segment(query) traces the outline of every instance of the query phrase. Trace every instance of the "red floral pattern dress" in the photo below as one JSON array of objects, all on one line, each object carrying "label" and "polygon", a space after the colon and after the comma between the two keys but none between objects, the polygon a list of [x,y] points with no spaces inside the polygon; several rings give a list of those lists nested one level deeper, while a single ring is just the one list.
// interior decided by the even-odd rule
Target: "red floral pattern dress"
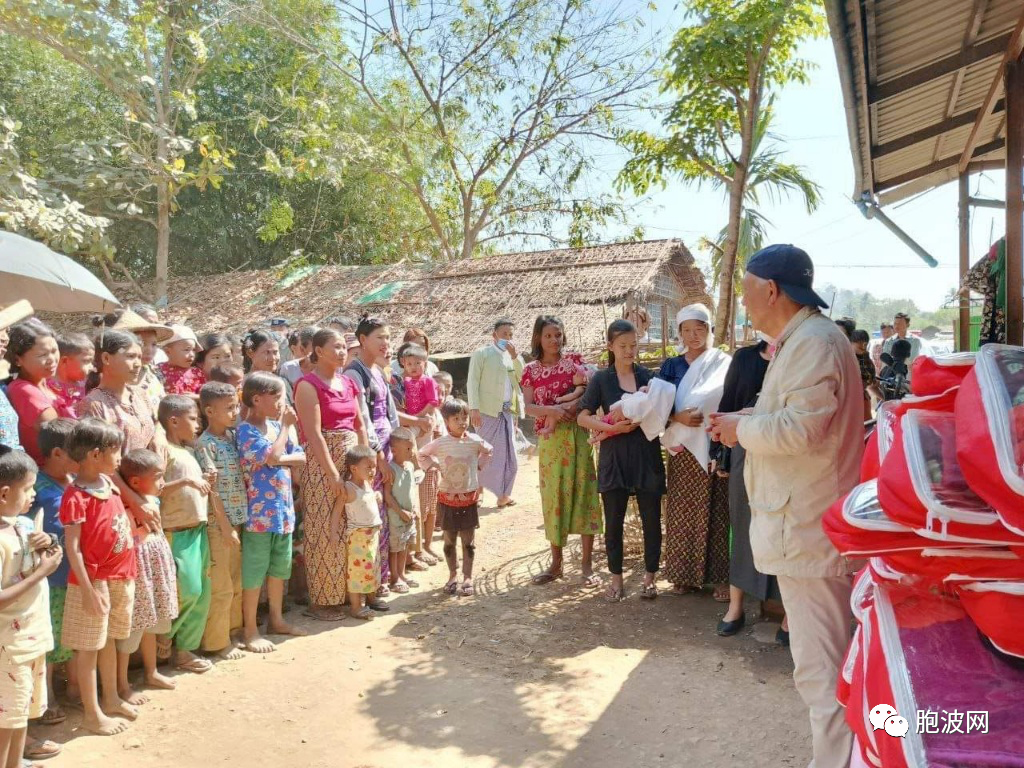
[{"label": "red floral pattern dress", "polygon": [[206,377],[202,369],[196,367],[184,368],[173,366],[169,363],[162,363],[156,367],[163,382],[165,394],[177,394],[182,395],[197,394],[206,382]]}]

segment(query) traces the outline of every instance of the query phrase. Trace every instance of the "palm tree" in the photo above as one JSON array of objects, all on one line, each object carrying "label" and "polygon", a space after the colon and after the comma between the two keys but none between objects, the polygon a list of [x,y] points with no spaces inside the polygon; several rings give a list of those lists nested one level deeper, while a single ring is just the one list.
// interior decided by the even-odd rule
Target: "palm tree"
[{"label": "palm tree", "polygon": [[[767,229],[771,222],[754,207],[766,199],[773,203],[795,194],[802,197],[808,214],[813,213],[821,202],[821,190],[818,184],[805,176],[802,167],[782,161],[782,152],[773,142],[774,138],[769,130],[773,115],[773,104],[771,99],[761,113],[753,136],[750,166],[740,215],[733,280],[734,296],[738,299],[747,260],[765,245]],[[726,241],[729,229],[726,225],[713,240],[704,237],[700,241],[700,247],[710,252],[713,289],[720,289]],[[726,335],[719,335],[735,346],[734,334],[736,303],[734,299]]]}]

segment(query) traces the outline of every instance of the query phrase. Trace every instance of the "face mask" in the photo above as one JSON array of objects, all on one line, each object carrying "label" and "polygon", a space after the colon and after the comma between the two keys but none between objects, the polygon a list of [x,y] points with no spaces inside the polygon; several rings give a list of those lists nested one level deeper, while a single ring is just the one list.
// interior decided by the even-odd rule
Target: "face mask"
[{"label": "face mask", "polygon": [[505,339],[500,339],[496,341],[496,346],[502,351],[506,351],[508,346],[508,341]]}]

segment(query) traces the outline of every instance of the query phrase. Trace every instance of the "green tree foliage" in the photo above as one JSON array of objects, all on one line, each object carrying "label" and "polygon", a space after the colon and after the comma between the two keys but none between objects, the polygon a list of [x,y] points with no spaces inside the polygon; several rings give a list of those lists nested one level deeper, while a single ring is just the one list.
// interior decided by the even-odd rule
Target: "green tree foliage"
[{"label": "green tree foliage", "polygon": [[[757,173],[764,177],[764,188],[801,193],[810,208],[816,203],[817,190],[805,181],[799,169],[782,162],[776,150],[757,151],[769,123],[773,95],[790,82],[806,82],[811,64],[797,56],[798,45],[807,38],[824,34],[826,20],[818,2],[806,0],[690,0],[690,22],[674,35],[660,89],[673,100],[663,121],[664,136],[641,131],[624,132],[622,142],[633,154],[620,176],[620,183],[642,195],[653,185],[665,185],[670,176],[710,186],[727,193],[728,215],[720,256],[720,274],[715,343],[719,345],[731,337],[737,253],[742,233],[744,207],[750,203],[748,190]],[[759,222],[748,218],[748,227]]]},{"label": "green tree foliage", "polygon": [[[440,255],[447,259],[471,257],[479,246],[510,238],[581,242],[594,236],[594,226],[622,213],[622,207],[610,196],[588,193],[585,184],[595,143],[612,136],[614,122],[633,106],[649,82],[650,57],[640,41],[641,32],[634,6],[567,0],[436,0],[423,2],[337,0],[344,27],[353,32],[345,48],[323,51],[303,17],[280,14],[270,1],[254,17],[305,51],[323,55],[368,103],[376,139],[354,151],[350,142],[311,148],[291,160],[271,158],[283,170],[302,164],[305,172],[324,174],[340,159],[337,146],[350,155],[364,152],[393,184],[414,196],[427,220]],[[312,121],[304,114],[303,126],[316,124],[315,109]]]},{"label": "green tree foliage", "polygon": [[109,259],[113,249],[105,233],[110,222],[106,219],[85,214],[82,204],[72,200],[51,185],[34,177],[23,165],[16,144],[20,124],[12,118],[0,103],[0,227],[39,241],[57,250],[74,255],[84,255],[103,260]]},{"label": "green tree foliage", "polygon": [[122,109],[122,119],[111,135],[77,145],[72,160],[79,173],[62,181],[79,188],[83,201],[96,206],[101,200],[111,214],[124,214],[151,225],[156,231],[156,298],[166,297],[171,215],[177,208],[177,195],[188,186],[201,190],[221,184],[223,169],[232,167],[228,154],[213,126],[198,122],[195,101],[195,86],[212,59],[231,37],[226,28],[231,20],[224,3],[213,0],[134,0],[0,0],[0,30],[41,44],[82,69],[116,99]]}]

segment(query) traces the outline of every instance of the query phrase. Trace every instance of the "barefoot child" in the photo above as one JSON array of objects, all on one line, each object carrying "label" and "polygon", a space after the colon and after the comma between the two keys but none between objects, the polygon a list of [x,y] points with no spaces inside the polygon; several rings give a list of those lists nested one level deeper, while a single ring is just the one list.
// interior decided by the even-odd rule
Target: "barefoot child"
[{"label": "barefoot child", "polygon": [[416,532],[419,525],[419,494],[417,486],[422,482],[424,472],[417,467],[415,439],[411,429],[403,427],[394,430],[391,437],[393,481],[384,484],[384,495],[389,517],[390,589],[399,594],[406,594],[410,587],[419,587],[418,583],[406,576],[407,557],[416,541]]},{"label": "barefoot child", "polygon": [[211,589],[209,574],[210,554],[207,528],[210,482],[215,479],[212,474],[204,474],[191,447],[199,432],[198,407],[187,395],[168,395],[160,403],[158,418],[167,436],[165,484],[161,497],[161,523],[175,560],[179,613],[166,637],[176,645],[175,665],[178,669],[203,674],[212,667],[211,662],[195,654],[200,647],[209,612]]},{"label": "barefoot child", "polygon": [[86,395],[86,380],[94,369],[95,345],[87,336],[80,332],[58,336],[57,340],[60,356],[56,376],[48,382],[51,390],[63,397],[68,406],[76,406]]},{"label": "barefoot child", "polygon": [[[464,401],[450,399],[441,408],[448,434],[430,443],[420,451],[420,464],[425,468],[432,466],[440,468],[440,479],[438,493],[438,512],[444,537],[444,553],[449,569],[449,580],[444,589],[447,594],[473,595],[472,572],[475,552],[474,535],[479,524],[478,503],[480,496],[479,470],[485,466],[493,454],[493,448],[478,435],[469,433],[469,407]],[[462,542],[463,554],[463,581],[460,587],[458,581],[456,543],[459,538]]]},{"label": "barefoot child", "polygon": [[176,394],[185,395],[198,402],[198,393],[205,381],[205,375],[202,369],[194,366],[197,355],[202,349],[193,330],[187,326],[172,325],[173,336],[159,344],[167,357],[167,361],[157,366],[167,395]]},{"label": "barefoot child", "polygon": [[7,768],[21,767],[29,720],[40,717],[47,708],[45,655],[53,646],[46,579],[61,563],[62,553],[54,538],[41,531],[33,531],[30,521],[16,516],[28,513],[33,499],[36,476],[36,463],[22,451],[0,445],[0,646],[5,651],[0,656],[0,740],[0,764]]},{"label": "barefoot child", "polygon": [[[128,637],[131,632],[136,563],[131,521],[111,478],[117,471],[121,456],[122,432],[114,426],[93,417],[78,421],[67,443],[68,456],[79,465],[75,481],[65,489],[60,510],[70,568],[62,629],[61,645],[75,651],[83,710],[83,727],[99,735],[111,735],[122,732],[128,725],[110,715],[135,720],[138,714],[135,708],[120,698],[117,692],[117,664],[115,643]],[[102,700],[97,694],[97,668],[102,686]]]},{"label": "barefoot child", "polygon": [[290,440],[288,431],[298,423],[295,413],[285,402],[285,383],[280,377],[266,372],[255,372],[247,376],[243,385],[243,402],[247,410],[246,419],[237,427],[236,438],[239,456],[247,491],[248,511],[242,538],[243,639],[247,650],[258,654],[276,651],[275,644],[260,636],[257,615],[261,586],[266,578],[270,613],[267,634],[304,635],[304,631],[285,622],[282,615],[284,582],[291,577],[292,555],[292,537],[295,524],[291,471],[292,467],[301,467],[306,461],[305,453]]},{"label": "barefoot child", "polygon": [[[376,453],[367,446],[356,446],[347,453],[345,462],[348,479],[345,484],[345,495],[339,497],[332,514],[331,529],[334,540],[339,541],[344,536],[347,549],[347,586],[351,617],[368,621],[374,618],[371,608],[372,599],[380,586],[381,572],[379,536],[382,525],[380,513],[381,494],[372,488],[376,472]],[[342,527],[342,500],[344,504],[344,531]]]},{"label": "barefoot child", "polygon": [[[136,524],[133,532],[136,551],[137,570],[131,634],[128,639],[117,641],[118,665],[118,692],[121,698],[136,706],[145,703],[149,699],[134,691],[128,679],[130,655],[141,649],[146,685],[154,688],[174,689],[175,681],[161,674],[157,667],[157,636],[168,634],[179,611],[175,563],[170,545],[158,526],[149,527]],[[164,462],[157,453],[143,449],[128,452],[122,459],[119,470],[123,482],[148,503],[159,508],[159,497],[164,487]]]},{"label": "barefoot child", "polygon": [[[35,480],[35,499],[32,505],[33,515],[40,509],[43,513],[43,531],[51,535],[60,546],[64,546],[64,528],[60,521],[59,512],[64,491],[73,480],[76,466],[67,453],[67,443],[76,422],[70,419],[58,418],[42,424],[39,431],[39,448],[44,461]],[[77,696],[77,679],[71,651],[60,644],[60,639],[67,586],[69,564],[65,558],[48,578],[50,613],[54,647],[47,655],[47,689],[49,705],[41,719],[41,724],[54,725],[63,722],[67,716],[57,702],[53,682],[57,669],[66,669],[69,693]]]},{"label": "barefoot child", "polygon": [[210,499],[210,511],[212,518],[208,526],[211,557],[211,603],[202,645],[203,650],[226,659],[236,659],[242,656],[238,643],[242,627],[241,536],[247,513],[248,503],[236,441],[235,428],[238,422],[239,404],[235,388],[227,383],[209,382],[200,390],[200,404],[208,426],[197,442],[197,456],[204,469],[217,471]]}]

